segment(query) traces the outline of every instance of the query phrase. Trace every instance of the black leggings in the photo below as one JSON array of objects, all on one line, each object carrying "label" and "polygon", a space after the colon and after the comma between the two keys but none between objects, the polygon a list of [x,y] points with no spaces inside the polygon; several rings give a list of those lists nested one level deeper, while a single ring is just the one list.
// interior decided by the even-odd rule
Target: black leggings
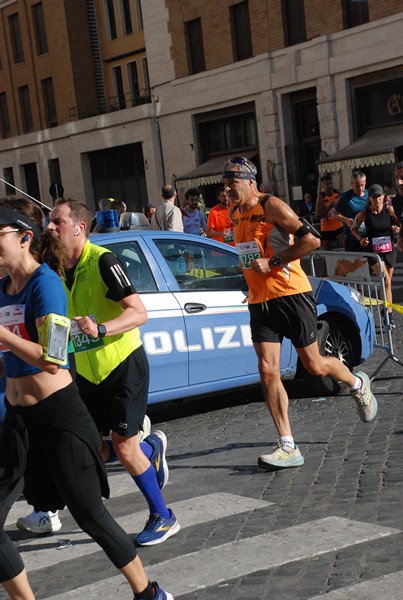
[{"label": "black leggings", "polygon": [[62,508],[66,505],[79,526],[101,546],[114,565],[120,570],[136,557],[137,553],[134,543],[127,533],[119,526],[106,509],[102,501],[102,495],[109,495],[106,472],[99,450],[99,437],[94,423],[78,394],[76,384],[72,384],[33,406],[27,407],[11,407],[7,404],[7,409],[17,412],[22,418],[28,431],[29,445],[26,479],[30,482],[29,488],[38,490],[39,486],[45,485],[48,506]]},{"label": "black leggings", "polygon": [[24,568],[23,562],[17,549],[7,534],[4,530],[4,527],[7,516],[12,506],[21,494],[23,487],[23,480],[22,478],[7,497],[0,502],[0,583],[10,580],[20,574]]}]

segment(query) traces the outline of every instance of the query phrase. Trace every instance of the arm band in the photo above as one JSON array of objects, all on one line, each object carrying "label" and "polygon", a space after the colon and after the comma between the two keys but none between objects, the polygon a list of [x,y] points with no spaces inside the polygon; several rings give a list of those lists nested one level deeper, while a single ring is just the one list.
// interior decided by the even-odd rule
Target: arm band
[{"label": "arm band", "polygon": [[306,235],[310,233],[314,235],[316,238],[321,239],[320,233],[303,217],[299,219],[302,223],[301,227],[294,233],[294,236],[300,239]]},{"label": "arm band", "polygon": [[43,358],[47,361],[62,365],[67,365],[68,345],[71,320],[62,315],[50,313],[46,317],[43,323],[38,329],[38,342],[43,348]]}]

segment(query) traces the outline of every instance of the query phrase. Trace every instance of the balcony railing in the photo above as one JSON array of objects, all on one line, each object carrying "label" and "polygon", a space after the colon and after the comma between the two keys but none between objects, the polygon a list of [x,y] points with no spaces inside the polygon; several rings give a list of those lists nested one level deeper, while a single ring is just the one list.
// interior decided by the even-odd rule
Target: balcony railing
[{"label": "balcony railing", "polygon": [[74,107],[69,109],[69,115],[70,121],[74,121],[112,112],[128,109],[140,105],[151,103],[151,94],[150,90],[141,90],[140,95],[134,95],[131,93],[124,94],[107,98],[102,102],[93,103]]}]

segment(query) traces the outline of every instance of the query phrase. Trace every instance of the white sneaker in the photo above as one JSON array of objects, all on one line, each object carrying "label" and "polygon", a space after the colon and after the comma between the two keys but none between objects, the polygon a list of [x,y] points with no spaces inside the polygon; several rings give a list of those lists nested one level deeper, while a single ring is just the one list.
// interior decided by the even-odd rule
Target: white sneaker
[{"label": "white sneaker", "polygon": [[362,385],[358,390],[351,392],[352,397],[354,398],[356,402],[358,415],[363,422],[371,422],[376,416],[378,407],[376,398],[375,397],[371,390],[371,382],[368,376],[364,372],[358,371],[355,375],[362,381]]},{"label": "white sneaker", "polygon": [[261,455],[258,459],[258,466],[264,469],[271,471],[278,470],[283,468],[296,467],[304,464],[304,458],[301,454],[298,446],[294,444],[294,448],[292,448],[279,439],[276,447],[274,448],[272,453]]},{"label": "white sneaker", "polygon": [[48,511],[47,512],[41,511],[37,512],[33,510],[30,514],[17,520],[16,525],[20,530],[27,531],[38,534],[44,534],[57,532],[62,528],[62,524],[59,518],[58,511],[54,512]]},{"label": "white sneaker", "polygon": [[147,414],[145,417],[142,426],[139,433],[140,433],[140,442],[144,441],[146,437],[150,436],[151,430],[151,421]]}]

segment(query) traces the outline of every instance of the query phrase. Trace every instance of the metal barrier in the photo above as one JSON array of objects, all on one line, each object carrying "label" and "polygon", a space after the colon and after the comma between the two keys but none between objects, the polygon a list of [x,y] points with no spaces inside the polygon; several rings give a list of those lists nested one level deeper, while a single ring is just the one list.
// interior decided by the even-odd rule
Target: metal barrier
[{"label": "metal barrier", "polygon": [[[403,367],[403,363],[394,354],[391,326],[387,309],[388,304],[386,299],[385,278],[380,257],[374,253],[365,253],[347,252],[343,250],[333,251],[323,251],[319,249],[310,254],[310,264],[312,275],[320,277],[325,274],[334,281],[355,288],[364,298],[365,304],[371,312],[374,320],[375,330],[375,347],[384,350],[387,354],[386,358],[382,361],[371,376],[372,381],[389,359]],[[376,275],[369,265],[368,259],[371,259],[372,266],[378,265],[379,276]]]}]

